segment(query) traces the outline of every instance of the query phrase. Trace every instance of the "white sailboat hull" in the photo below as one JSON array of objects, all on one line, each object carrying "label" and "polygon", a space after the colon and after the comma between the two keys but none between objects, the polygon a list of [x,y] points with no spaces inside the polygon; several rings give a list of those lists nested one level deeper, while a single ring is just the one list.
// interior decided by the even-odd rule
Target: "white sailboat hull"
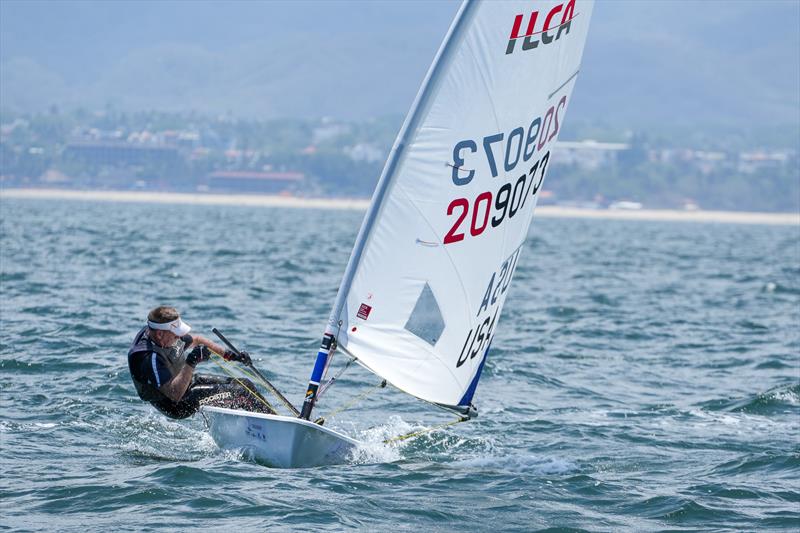
[{"label": "white sailboat hull", "polygon": [[209,406],[202,408],[208,422],[211,435],[218,446],[223,449],[241,449],[259,462],[269,466],[283,468],[301,468],[346,463],[358,445],[357,441],[330,429],[303,419]]}]

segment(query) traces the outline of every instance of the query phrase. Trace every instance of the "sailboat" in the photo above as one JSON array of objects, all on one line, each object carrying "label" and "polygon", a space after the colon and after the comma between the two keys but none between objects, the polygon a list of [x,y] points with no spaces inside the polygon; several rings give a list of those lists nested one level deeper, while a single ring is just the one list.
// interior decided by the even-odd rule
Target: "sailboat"
[{"label": "sailboat", "polygon": [[307,467],[345,462],[359,444],[355,439],[312,421],[312,412],[322,390],[333,353],[340,352],[403,392],[472,419],[477,413],[473,400],[526,237],[579,70],[593,5],[593,0],[531,0],[495,1],[466,0],[461,6],[425,78],[391,150],[352,250],[313,368],[299,416],[268,415],[214,407],[204,408],[212,436],[220,447],[245,449],[260,461],[279,467]]}]

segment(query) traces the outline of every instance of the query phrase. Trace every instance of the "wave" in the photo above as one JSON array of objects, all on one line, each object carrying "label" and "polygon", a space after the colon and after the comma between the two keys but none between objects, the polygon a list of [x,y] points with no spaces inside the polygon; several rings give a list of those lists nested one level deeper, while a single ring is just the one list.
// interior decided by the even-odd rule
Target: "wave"
[{"label": "wave", "polygon": [[219,451],[208,432],[185,423],[174,421],[156,413],[151,412],[143,416],[133,416],[111,422],[106,429],[111,431],[116,441],[115,445],[123,454],[133,458],[144,458],[150,460],[173,462],[174,461],[190,461],[209,456]]},{"label": "wave", "polygon": [[510,472],[515,474],[544,475],[544,476],[570,474],[577,472],[579,468],[577,464],[570,460],[558,457],[550,457],[533,454],[523,454],[519,455],[484,456],[455,461],[453,465],[458,468],[467,469],[473,471],[495,471]]},{"label": "wave", "polygon": [[369,429],[353,432],[361,444],[355,451],[352,461],[357,464],[388,463],[404,460],[428,460],[435,461],[448,459],[456,455],[471,455],[491,453],[494,449],[494,442],[488,437],[466,436],[451,430],[448,426],[438,428],[436,424],[426,425],[408,423],[396,415],[388,418],[386,423]]},{"label": "wave", "polygon": [[743,413],[764,415],[781,414],[791,411],[795,411],[800,405],[800,383],[794,385],[777,387],[756,395],[743,398],[737,398],[704,402],[701,406],[704,409],[712,411],[739,412]]},{"label": "wave", "polygon": [[632,503],[627,510],[634,514],[640,514],[648,518],[661,520],[671,523],[689,524],[694,523],[708,525],[710,520],[723,519],[728,523],[736,513],[729,509],[719,510],[702,505],[693,499],[679,496],[656,496]]},{"label": "wave", "polygon": [[736,459],[716,465],[710,472],[713,475],[729,479],[734,476],[742,476],[747,474],[756,473],[763,475],[767,472],[795,480],[800,472],[800,450],[795,448],[794,452],[778,453],[772,452],[748,453]]},{"label": "wave", "polygon": [[757,501],[762,499],[766,499],[772,496],[768,492],[760,489],[750,488],[718,483],[706,483],[701,485],[692,486],[689,490],[695,493],[708,495],[710,497],[714,497],[737,500],[753,500]]},{"label": "wave", "polygon": [[794,364],[786,362],[778,358],[772,358],[761,362],[754,367],[755,369],[760,370],[777,370],[781,369],[794,368]]},{"label": "wave", "polygon": [[768,282],[763,285],[762,291],[766,293],[784,294],[791,295],[796,295],[800,294],[800,288],[786,285],[781,283],[772,282]]}]

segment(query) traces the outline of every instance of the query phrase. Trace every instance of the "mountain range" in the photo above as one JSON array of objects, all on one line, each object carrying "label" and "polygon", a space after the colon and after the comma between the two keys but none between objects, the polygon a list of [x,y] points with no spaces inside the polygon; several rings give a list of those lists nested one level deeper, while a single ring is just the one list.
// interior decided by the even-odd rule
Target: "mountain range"
[{"label": "mountain range", "polygon": [[[419,2],[311,1],[155,2],[29,1],[3,0],[0,4],[0,110],[14,112],[43,112],[52,106],[96,109],[190,111],[258,118],[327,116],[357,120],[406,112],[459,4],[447,1]],[[618,128],[699,129],[718,127],[746,131],[786,128],[790,143],[800,130],[800,2],[794,1],[600,1],[596,3],[581,74],[569,113],[583,120]]]}]

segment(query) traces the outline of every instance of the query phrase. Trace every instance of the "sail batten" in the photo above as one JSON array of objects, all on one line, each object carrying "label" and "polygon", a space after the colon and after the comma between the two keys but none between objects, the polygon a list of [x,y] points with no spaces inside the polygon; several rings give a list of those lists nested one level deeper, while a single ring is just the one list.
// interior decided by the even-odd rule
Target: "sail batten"
[{"label": "sail batten", "polygon": [[384,168],[349,261],[330,318],[328,331],[360,364],[405,392],[435,404],[461,410],[470,408],[527,234],[550,159],[550,150],[558,137],[578,72],[593,4],[591,0],[515,0],[489,3],[476,0],[463,3],[406,117]]}]

